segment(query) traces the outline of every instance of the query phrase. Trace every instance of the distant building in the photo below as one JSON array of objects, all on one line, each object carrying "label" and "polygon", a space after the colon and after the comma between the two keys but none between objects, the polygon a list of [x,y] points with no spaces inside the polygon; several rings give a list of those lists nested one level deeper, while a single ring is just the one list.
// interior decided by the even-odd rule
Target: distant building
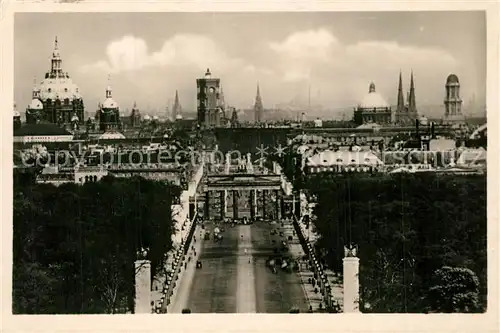
[{"label": "distant building", "polygon": [[209,69],[207,69],[204,78],[197,79],[197,117],[198,123],[201,128],[212,128],[221,126],[221,122],[224,118],[224,112],[222,108],[222,103],[220,93],[220,78],[213,78]]},{"label": "distant building", "polygon": [[454,74],[450,74],[447,78],[445,86],[446,94],[444,101],[445,109],[445,120],[454,122],[455,121],[463,121],[464,119],[462,112],[462,100],[460,96],[460,83],[458,77]]},{"label": "distant building", "polygon": [[386,124],[391,124],[391,109],[389,105],[386,101],[381,95],[377,93],[375,88],[375,84],[372,82],[369,87],[369,91],[355,109],[354,112],[354,122],[358,125],[369,123]]},{"label": "distant building", "polygon": [[118,104],[116,102],[112,97],[112,89],[110,85],[106,89],[106,97],[96,114],[96,117],[99,123],[99,131],[117,130],[121,129],[120,113]]},{"label": "distant building", "polygon": [[57,36],[51,61],[51,69],[45,74],[45,78],[41,81],[39,86],[35,84],[32,94],[32,100],[26,110],[26,119],[27,123],[32,124],[43,121],[51,123],[56,123],[68,127],[74,127],[75,121],[79,122],[84,120],[84,106],[82,97],[80,94],[78,86],[72,82],[67,72],[63,72],[62,67],[62,60],[59,53]]},{"label": "distant building", "polygon": [[410,90],[408,94],[406,104],[404,98],[402,84],[402,75],[400,71],[399,80],[397,101],[397,105],[395,110],[392,109],[384,98],[376,92],[374,83],[370,83],[369,91],[355,109],[354,112],[354,122],[357,126],[374,123],[382,125],[396,124],[399,125],[412,125],[417,118],[419,117],[416,105],[415,88],[413,73],[411,73],[410,84]]},{"label": "distant building", "polygon": [[133,107],[131,111],[130,118],[130,125],[133,127],[140,127],[141,125],[141,116],[140,111],[137,107],[136,101],[135,103],[134,101]]},{"label": "distant building", "polygon": [[257,90],[254,107],[254,117],[255,123],[259,123],[263,121],[263,106],[262,99],[260,93],[260,88],[258,84],[257,86]]}]

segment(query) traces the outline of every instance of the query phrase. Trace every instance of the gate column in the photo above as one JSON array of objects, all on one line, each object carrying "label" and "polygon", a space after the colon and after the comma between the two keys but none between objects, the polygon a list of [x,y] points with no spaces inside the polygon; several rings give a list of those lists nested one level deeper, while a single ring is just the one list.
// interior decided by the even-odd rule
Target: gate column
[{"label": "gate column", "polygon": [[267,215],[266,217],[266,202],[267,190],[262,190],[262,201],[263,205],[262,210],[263,219],[266,219]]},{"label": "gate column", "polygon": [[233,191],[233,217],[234,219],[238,219],[238,191],[234,190]]},{"label": "gate column", "polygon": [[211,191],[207,190],[205,193],[205,202],[204,211],[205,209],[204,216],[207,221],[209,218],[209,211],[210,213],[209,201],[210,197],[209,192]]},{"label": "gate column", "polygon": [[280,192],[277,190],[275,190],[275,211],[276,211],[275,215],[277,220],[280,220]]},{"label": "gate column", "polygon": [[220,199],[220,216],[222,221],[225,217],[226,210],[225,207],[226,202],[225,204],[226,199],[225,194],[225,190],[221,190],[223,191],[219,191]]},{"label": "gate column", "polygon": [[256,195],[256,190],[252,189],[251,191],[250,189],[249,202],[250,212],[250,216],[251,220],[255,220],[255,213]]}]

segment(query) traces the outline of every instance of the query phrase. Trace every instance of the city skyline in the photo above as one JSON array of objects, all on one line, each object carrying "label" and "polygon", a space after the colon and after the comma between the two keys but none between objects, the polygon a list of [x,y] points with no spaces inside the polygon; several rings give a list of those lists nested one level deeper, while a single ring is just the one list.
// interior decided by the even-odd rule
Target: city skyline
[{"label": "city skyline", "polygon": [[[258,82],[265,109],[293,100],[306,104],[311,85],[311,103],[328,110],[354,107],[368,91],[369,83],[374,82],[378,91],[391,105],[395,105],[399,70],[403,72],[403,89],[408,90],[411,69],[415,76],[417,105],[442,105],[444,96],[444,85],[447,75],[454,72],[460,78],[464,103],[474,96],[478,103],[484,104],[486,85],[486,37],[485,16],[484,12],[375,12],[358,13],[320,12],[312,13],[58,13],[15,14],[15,100],[22,113],[30,101],[34,77],[39,83],[49,68],[55,37],[58,36],[63,68],[80,88],[87,113],[95,111],[98,102],[104,100],[109,74],[114,97],[122,110],[131,109],[135,100],[140,109],[155,109],[162,113],[177,89],[184,110],[194,111],[196,104],[196,78],[202,77],[207,67],[220,78],[227,103],[238,108],[249,108],[253,106]],[[91,14],[92,25],[85,24]]]}]

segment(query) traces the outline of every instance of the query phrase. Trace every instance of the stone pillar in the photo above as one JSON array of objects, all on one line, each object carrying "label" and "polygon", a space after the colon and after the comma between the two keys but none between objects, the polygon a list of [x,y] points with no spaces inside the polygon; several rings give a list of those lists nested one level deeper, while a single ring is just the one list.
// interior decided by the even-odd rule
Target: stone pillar
[{"label": "stone pillar", "polygon": [[225,190],[221,190],[223,191],[219,191],[220,197],[220,218],[223,220],[225,217],[225,211],[226,213],[225,207],[225,203],[226,199],[225,194]]},{"label": "stone pillar", "polygon": [[281,216],[282,218],[286,217],[286,214],[285,201],[283,197],[284,196],[280,196],[280,200]]},{"label": "stone pillar", "polygon": [[204,216],[206,220],[208,220],[210,216],[210,197],[209,191],[208,189],[205,193],[205,207],[204,205],[205,212]]},{"label": "stone pillar", "polygon": [[279,220],[280,220],[280,202],[279,197],[280,199],[279,191],[277,190],[275,190],[275,203],[276,219]]},{"label": "stone pillar", "polygon": [[250,216],[251,220],[255,220],[255,208],[256,190],[250,190],[249,201],[250,212]]},{"label": "stone pillar", "polygon": [[233,217],[234,219],[238,219],[238,191],[234,190],[233,191]]},{"label": "stone pillar", "polygon": [[359,258],[356,256],[357,252],[356,248],[349,248],[345,247],[345,256],[343,260],[343,290],[344,288],[343,297],[343,305],[345,313],[359,313]]},{"label": "stone pillar", "polygon": [[262,215],[265,220],[266,218],[266,202],[267,190],[262,190]]},{"label": "stone pillar", "polygon": [[148,314],[152,312],[151,299],[151,264],[149,260],[142,259],[135,261],[135,289],[134,312],[136,314]]},{"label": "stone pillar", "polygon": [[230,167],[231,161],[230,154],[228,153],[226,153],[225,158],[225,173],[228,174],[229,174]]},{"label": "stone pillar", "polygon": [[223,191],[224,195],[224,213],[225,217],[227,215],[228,199],[228,191],[226,190]]}]

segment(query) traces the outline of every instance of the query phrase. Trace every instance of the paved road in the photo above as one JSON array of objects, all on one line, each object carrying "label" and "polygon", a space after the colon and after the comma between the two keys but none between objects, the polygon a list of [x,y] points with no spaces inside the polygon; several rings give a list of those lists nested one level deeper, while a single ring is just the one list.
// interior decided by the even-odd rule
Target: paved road
[{"label": "paved road", "polygon": [[[193,313],[288,313],[293,306],[298,307],[301,312],[306,312],[308,307],[304,292],[297,274],[280,271],[275,275],[265,266],[266,259],[273,253],[274,247],[271,239],[279,240],[279,236],[271,236],[271,230],[278,228],[278,224],[271,224],[263,222],[259,222],[249,226],[226,227],[222,243],[216,243],[211,240],[203,242],[199,260],[203,263],[203,268],[196,270],[188,294],[186,305]],[[211,226],[207,223],[207,229],[212,230]]]}]

